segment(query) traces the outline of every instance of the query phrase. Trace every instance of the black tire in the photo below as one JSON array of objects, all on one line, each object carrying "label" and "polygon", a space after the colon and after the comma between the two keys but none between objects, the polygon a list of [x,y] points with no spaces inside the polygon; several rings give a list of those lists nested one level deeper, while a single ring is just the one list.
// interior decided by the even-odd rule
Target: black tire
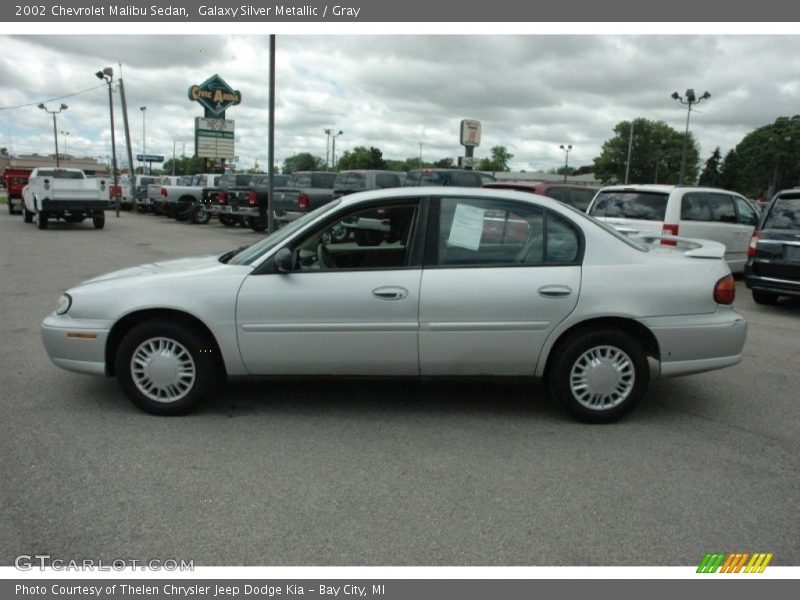
[{"label": "black tire", "polygon": [[190,209],[189,214],[189,221],[194,224],[207,224],[210,219],[210,215],[208,211],[206,211],[205,207],[201,205],[195,205]]},{"label": "black tire", "polygon": [[[611,328],[578,332],[557,345],[548,370],[547,383],[550,395],[568,412],[578,420],[589,423],[609,423],[617,420],[632,410],[641,401],[649,382],[649,368],[647,356],[640,342],[625,332]],[[579,391],[581,376],[588,380],[583,392]],[[593,381],[598,387],[594,396],[588,387]],[[590,362],[588,354],[592,354],[602,363]]]},{"label": "black tire", "polygon": [[[200,403],[215,392],[224,380],[224,370],[216,346],[201,333],[191,327],[162,319],[153,319],[139,324],[129,331],[121,341],[115,359],[116,374],[123,390],[136,406],[150,414],[170,416],[190,413]],[[149,371],[140,367],[137,374],[133,373],[133,360],[136,353],[143,359],[149,354],[162,361],[162,371]],[[172,376],[171,368],[178,372],[178,362],[187,370],[182,378],[176,375],[173,383],[158,382],[150,376]],[[175,399],[168,399],[168,393],[174,393]],[[188,375],[190,366],[193,370],[193,376]]]},{"label": "black tire", "polygon": [[24,206],[23,207],[23,219],[25,223],[32,223],[34,214],[30,211]]},{"label": "black tire", "polygon": [[10,198],[7,198],[7,200],[8,210],[10,215],[14,215],[15,213],[12,202]]},{"label": "black tire", "polygon": [[258,232],[262,232],[266,231],[268,225],[266,217],[260,217],[254,217],[250,219],[250,227],[253,231]]},{"label": "black tire", "polygon": [[105,224],[105,216],[101,216],[97,217],[93,217],[92,219],[94,228],[97,229],[103,229]]},{"label": "black tire", "polygon": [[38,211],[37,226],[38,230],[47,230],[49,218],[47,214],[41,211],[39,213]]},{"label": "black tire", "polygon": [[236,222],[236,218],[230,215],[220,215],[219,220],[224,226],[229,227],[235,226]]},{"label": "black tire", "polygon": [[779,297],[779,294],[756,289],[752,289],[752,294],[754,301],[758,304],[772,305],[776,303]]}]

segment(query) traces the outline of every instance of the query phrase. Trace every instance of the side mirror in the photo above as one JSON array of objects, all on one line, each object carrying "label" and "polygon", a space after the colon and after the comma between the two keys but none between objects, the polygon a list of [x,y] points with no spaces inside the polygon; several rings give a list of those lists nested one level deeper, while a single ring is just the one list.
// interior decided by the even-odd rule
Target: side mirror
[{"label": "side mirror", "polygon": [[274,261],[276,267],[279,272],[284,273],[291,272],[294,267],[294,255],[287,247],[282,248],[275,254]]}]

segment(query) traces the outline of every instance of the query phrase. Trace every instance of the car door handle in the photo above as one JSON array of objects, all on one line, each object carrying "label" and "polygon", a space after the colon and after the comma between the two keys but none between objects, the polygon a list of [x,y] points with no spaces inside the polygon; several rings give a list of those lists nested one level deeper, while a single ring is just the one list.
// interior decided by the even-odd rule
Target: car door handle
[{"label": "car door handle", "polygon": [[546,285],[539,288],[538,291],[539,295],[548,298],[554,298],[565,297],[571,295],[572,291],[570,287],[563,285]]},{"label": "car door handle", "polygon": [[408,295],[408,290],[402,287],[396,286],[384,286],[372,290],[372,295],[376,298],[384,300],[398,300],[406,298]]}]

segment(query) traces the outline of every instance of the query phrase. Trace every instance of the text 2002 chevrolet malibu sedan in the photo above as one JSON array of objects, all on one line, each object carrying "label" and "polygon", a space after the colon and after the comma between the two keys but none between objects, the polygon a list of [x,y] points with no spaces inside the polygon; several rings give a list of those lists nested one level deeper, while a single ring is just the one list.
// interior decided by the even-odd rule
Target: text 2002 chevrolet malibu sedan
[{"label": "text 2002 chevrolet malibu sedan", "polygon": [[224,254],[144,265],[97,277],[67,291],[41,327],[45,346],[54,364],[73,371],[117,376],[124,391],[142,410],[159,414],[185,414],[229,375],[543,376],[550,394],[578,419],[596,422],[613,421],[629,411],[641,399],[651,378],[690,374],[734,365],[741,360],[747,323],[732,307],[735,289],[721,243],[681,240],[671,247],[631,239],[571,208],[543,197],[511,191],[464,188],[400,188],[352,195],[324,206],[249,247]]}]

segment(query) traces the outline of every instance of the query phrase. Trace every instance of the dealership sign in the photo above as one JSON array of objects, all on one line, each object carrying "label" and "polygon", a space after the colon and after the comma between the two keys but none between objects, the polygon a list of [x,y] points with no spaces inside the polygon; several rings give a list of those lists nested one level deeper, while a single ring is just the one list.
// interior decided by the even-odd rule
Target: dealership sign
[{"label": "dealership sign", "polygon": [[205,109],[205,117],[213,117],[224,118],[226,109],[231,106],[240,104],[241,100],[241,96],[240,92],[231,88],[219,75],[216,74],[211,77],[201,84],[191,86],[188,91],[188,96],[190,100],[200,103]]},{"label": "dealership sign", "polygon": [[196,156],[213,159],[219,159],[234,160],[234,150],[235,120],[213,119],[197,117],[195,121],[195,140]]},{"label": "dealership sign", "polygon": [[466,147],[476,147],[480,145],[481,129],[481,123],[476,120],[465,119],[461,121],[460,134],[460,144]]}]

